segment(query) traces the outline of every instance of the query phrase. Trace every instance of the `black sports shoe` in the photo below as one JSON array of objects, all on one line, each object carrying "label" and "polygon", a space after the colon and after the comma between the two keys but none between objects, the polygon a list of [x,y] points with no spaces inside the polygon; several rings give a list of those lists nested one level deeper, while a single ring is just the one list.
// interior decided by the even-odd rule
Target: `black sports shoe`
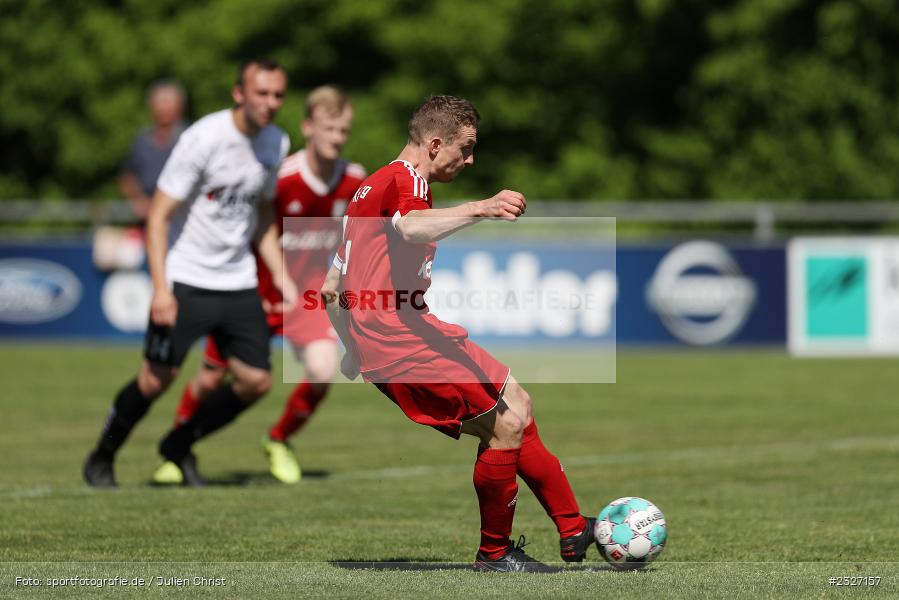
[{"label": "black sports shoe", "polygon": [[95,451],[89,454],[83,466],[83,475],[86,482],[91,486],[97,488],[116,488],[117,484],[114,475],[112,459],[100,455]]},{"label": "black sports shoe", "polygon": [[180,484],[187,487],[203,487],[207,485],[206,480],[198,473],[195,456],[190,450],[190,445],[185,446],[179,436],[179,429],[174,429],[160,442],[159,452],[167,461],[153,474],[153,483],[158,484]]},{"label": "black sports shoe", "polygon": [[172,433],[160,443],[159,450],[165,461],[152,476],[152,484],[157,485],[182,485],[188,487],[203,487],[207,485],[206,481],[200,474],[197,468],[195,455],[188,449],[186,453],[172,441]]},{"label": "black sports shoe", "polygon": [[206,480],[202,477],[197,469],[196,458],[193,453],[189,453],[176,463],[181,470],[184,478],[183,485],[190,487],[203,487],[207,485]]},{"label": "black sports shoe", "polygon": [[560,550],[561,558],[566,562],[582,562],[590,545],[595,541],[594,530],[596,519],[592,517],[585,517],[587,522],[584,529],[578,534],[564,538],[560,540]]},{"label": "black sports shoe", "polygon": [[523,549],[526,544],[525,538],[522,534],[516,544],[510,543],[504,554],[497,558],[491,559],[479,551],[472,566],[473,570],[485,572],[519,572],[542,573],[555,573],[560,571],[559,569],[540,562],[526,554]]}]

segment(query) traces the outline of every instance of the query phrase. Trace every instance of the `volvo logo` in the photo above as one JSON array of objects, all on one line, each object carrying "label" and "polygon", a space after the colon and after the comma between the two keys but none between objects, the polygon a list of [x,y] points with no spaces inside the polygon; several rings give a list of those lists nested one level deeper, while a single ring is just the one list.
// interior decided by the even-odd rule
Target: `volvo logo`
[{"label": "volvo logo", "polygon": [[102,290],[101,299],[101,304],[103,312],[110,324],[123,332],[132,333],[138,333],[146,331],[152,296],[152,283],[148,274],[141,271],[123,271],[112,274],[107,280]]},{"label": "volvo logo", "polygon": [[55,320],[69,314],[78,304],[82,295],[82,287],[78,278],[67,268],[57,263],[43,260],[22,258],[0,260],[0,321],[17,324],[36,324]]},{"label": "volvo logo", "polygon": [[693,345],[708,345],[721,342],[738,333],[745,323],[755,303],[757,292],[754,282],[745,276],[731,254],[720,244],[704,241],[694,241],[677,246],[661,260],[648,286],[647,297],[649,305],[657,312],[666,328],[680,340]]}]

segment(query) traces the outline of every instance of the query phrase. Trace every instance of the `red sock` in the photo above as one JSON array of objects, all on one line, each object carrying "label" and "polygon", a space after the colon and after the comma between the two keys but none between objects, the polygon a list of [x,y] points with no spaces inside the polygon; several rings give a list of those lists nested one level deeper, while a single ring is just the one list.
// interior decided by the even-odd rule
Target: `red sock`
[{"label": "red sock", "polygon": [[555,524],[562,538],[581,533],[587,522],[581,514],[570,484],[558,459],[545,448],[538,435],[536,423],[532,421],[523,432],[521,452],[516,471],[528,485]]},{"label": "red sock", "polygon": [[283,413],[279,420],[272,428],[269,434],[271,439],[282,442],[303,427],[312,415],[325,395],[327,390],[318,391],[307,379],[295,387],[288,399]]},{"label": "red sock", "polygon": [[502,555],[509,545],[518,490],[516,475],[520,449],[501,449],[479,448],[474,470],[473,480],[479,503],[481,519],[481,540],[479,550],[489,558],[494,559]]},{"label": "red sock", "polygon": [[176,428],[188,421],[195,413],[200,403],[199,399],[194,394],[189,383],[184,389],[180,402],[176,410],[174,424]]}]

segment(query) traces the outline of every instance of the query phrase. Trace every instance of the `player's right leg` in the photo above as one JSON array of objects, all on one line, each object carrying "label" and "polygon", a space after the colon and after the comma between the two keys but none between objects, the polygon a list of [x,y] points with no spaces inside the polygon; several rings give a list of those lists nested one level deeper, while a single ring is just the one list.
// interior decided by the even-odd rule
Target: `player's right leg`
[{"label": "player's right leg", "polygon": [[118,393],[108,414],[95,449],[90,453],[84,465],[83,474],[87,483],[94,487],[116,487],[113,466],[115,456],[134,428],[147,412],[153,401],[166,391],[177,374],[177,367],[157,364],[144,359],[136,378],[125,385]]},{"label": "player's right leg", "polygon": [[173,286],[173,291],[178,303],[178,313],[175,325],[171,327],[159,327],[151,324],[146,334],[144,349],[144,361],[137,377],[120,390],[109,413],[96,449],[89,456],[84,468],[84,475],[89,484],[95,486],[115,486],[115,481],[112,472],[112,463],[116,452],[156,398],[166,391],[174,379],[190,348],[196,340],[213,330],[218,314],[218,301],[202,290],[176,282]]}]

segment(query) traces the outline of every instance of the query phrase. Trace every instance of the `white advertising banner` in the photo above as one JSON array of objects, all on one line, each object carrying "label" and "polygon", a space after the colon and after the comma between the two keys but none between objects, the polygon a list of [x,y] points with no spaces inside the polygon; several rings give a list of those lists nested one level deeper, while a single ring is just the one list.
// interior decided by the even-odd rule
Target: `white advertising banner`
[{"label": "white advertising banner", "polygon": [[790,241],[788,248],[788,345],[791,353],[802,356],[899,355],[899,237],[798,237]]}]

